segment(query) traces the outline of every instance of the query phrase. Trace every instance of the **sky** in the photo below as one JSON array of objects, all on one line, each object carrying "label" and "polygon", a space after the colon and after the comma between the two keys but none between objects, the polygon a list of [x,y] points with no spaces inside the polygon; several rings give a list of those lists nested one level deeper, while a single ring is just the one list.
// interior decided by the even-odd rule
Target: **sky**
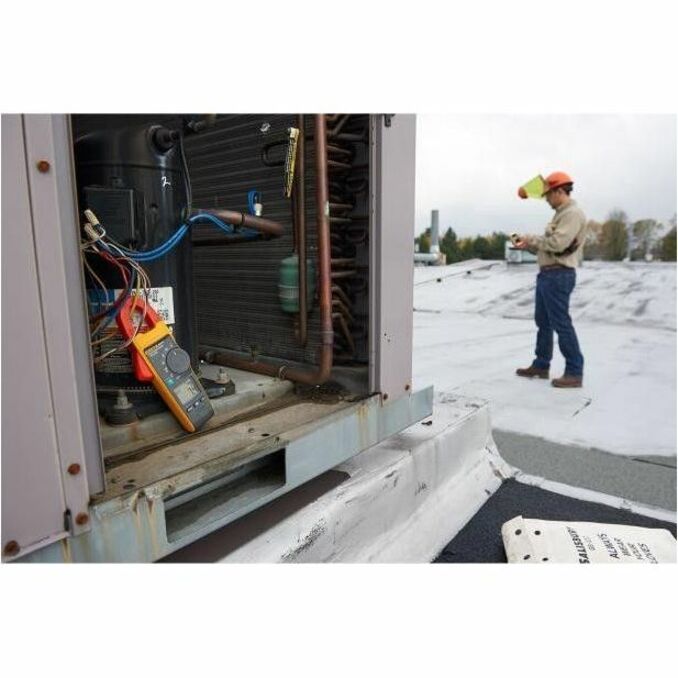
[{"label": "sky", "polygon": [[517,188],[538,173],[544,176],[555,170],[566,171],[574,180],[573,196],[589,218],[603,221],[612,209],[621,208],[633,220],[650,217],[666,223],[676,213],[676,115],[619,115],[597,114],[581,115],[417,114],[417,167],[415,235],[429,226],[431,209],[439,208],[441,236],[450,225],[460,238],[494,231],[540,233],[553,214],[546,201],[518,199]]}]

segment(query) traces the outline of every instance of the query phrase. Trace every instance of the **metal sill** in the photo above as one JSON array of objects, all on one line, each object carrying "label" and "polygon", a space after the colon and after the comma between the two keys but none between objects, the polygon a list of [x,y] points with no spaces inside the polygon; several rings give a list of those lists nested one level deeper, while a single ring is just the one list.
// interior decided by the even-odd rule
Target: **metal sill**
[{"label": "metal sill", "polygon": [[[323,403],[304,401],[295,406],[306,413],[306,420],[297,419],[296,424],[278,414],[280,429],[275,435],[259,439],[257,443],[225,453],[224,446],[235,431],[233,427],[156,451],[169,456],[162,461],[179,464],[178,471],[164,465],[166,477],[145,484],[142,488],[102,499],[91,507],[91,530],[32,553],[24,560],[59,562],[148,562],[155,561],[247,514],[429,415],[432,410],[433,388],[423,390],[383,402],[379,394],[357,402]],[[142,459],[135,462],[137,472],[157,472],[152,462]],[[243,424],[254,429],[263,418]],[[186,468],[187,459],[194,464]]]}]

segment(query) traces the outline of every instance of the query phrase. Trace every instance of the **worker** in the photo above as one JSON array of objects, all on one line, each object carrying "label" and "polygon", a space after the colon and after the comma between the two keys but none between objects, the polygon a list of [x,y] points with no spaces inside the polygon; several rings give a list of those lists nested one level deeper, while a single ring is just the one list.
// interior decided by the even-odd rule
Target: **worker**
[{"label": "worker", "polygon": [[[517,369],[516,374],[522,377],[548,379],[553,352],[553,332],[557,332],[559,348],[565,359],[565,370],[563,376],[552,380],[552,386],[562,388],[577,388],[582,386],[584,361],[577,336],[569,312],[569,301],[576,282],[576,269],[582,258],[587,221],[583,212],[571,197],[574,182],[569,175],[563,172],[553,172],[543,182],[541,193],[555,213],[553,219],[547,226],[543,236],[523,235],[513,237],[515,247],[536,254],[539,267],[536,285],[535,320],[538,329],[536,343],[535,358],[530,367]],[[518,196],[526,198],[525,190],[521,188]]]}]

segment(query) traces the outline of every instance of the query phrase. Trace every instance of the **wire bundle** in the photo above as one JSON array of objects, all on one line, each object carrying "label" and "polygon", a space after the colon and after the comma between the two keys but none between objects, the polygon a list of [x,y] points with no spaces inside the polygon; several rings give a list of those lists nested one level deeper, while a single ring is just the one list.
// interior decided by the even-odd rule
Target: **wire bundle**
[{"label": "wire bundle", "polygon": [[[133,250],[125,247],[109,236],[94,213],[89,209],[84,212],[87,222],[82,226],[87,237],[82,239],[81,252],[83,264],[91,277],[97,291],[103,296],[95,300],[97,307],[96,312],[90,317],[91,331],[91,346],[97,346],[109,340],[116,332],[109,330],[104,337],[96,338],[108,329],[117,316],[123,304],[133,294],[138,298],[143,295],[143,313],[136,324],[133,336],[125,342],[95,358],[94,362],[99,363],[111,355],[127,348],[138,333],[144,319],[151,282],[141,263],[154,261],[167,255],[179,244],[193,224],[208,221],[229,235],[238,235],[250,239],[258,238],[260,234],[255,229],[241,228],[236,231],[234,226],[223,222],[212,214],[203,213],[192,216],[183,224],[162,244],[151,250],[143,251]],[[87,260],[87,254],[98,257],[117,269],[123,281],[123,289],[116,299],[109,301],[109,290]],[[251,215],[260,212],[260,194],[255,190],[248,192],[248,205]]]},{"label": "wire bundle", "polygon": [[195,215],[189,218],[187,223],[182,224],[166,241],[154,249],[142,252],[126,248],[122,246],[118,246],[118,250],[125,256],[138,262],[148,262],[157,260],[165,256],[178,245],[189,230],[190,226],[201,221],[208,221],[230,235],[241,235],[249,239],[257,238],[260,234],[256,230],[247,228],[242,228],[237,231],[234,226],[223,222],[213,215],[205,213]]},{"label": "wire bundle", "polygon": [[[93,361],[98,364],[110,356],[127,348],[139,332],[145,314],[151,282],[147,273],[141,265],[125,254],[118,243],[108,236],[92,211],[86,210],[87,223],[82,227],[87,237],[81,242],[81,256],[84,266],[94,283],[97,296],[94,302],[98,308],[90,318],[90,344],[94,347],[109,341],[116,331],[109,329],[126,301],[133,293],[137,299],[143,298],[143,312],[134,326],[134,333],[128,340],[96,357]],[[94,270],[87,258],[88,254],[101,259],[117,269],[123,282],[123,289],[116,299],[109,301],[109,290]]]}]

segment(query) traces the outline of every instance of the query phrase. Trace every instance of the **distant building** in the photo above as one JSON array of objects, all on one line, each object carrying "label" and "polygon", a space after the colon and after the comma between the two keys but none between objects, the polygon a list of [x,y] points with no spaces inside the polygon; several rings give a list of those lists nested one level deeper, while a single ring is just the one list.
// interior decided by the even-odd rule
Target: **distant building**
[{"label": "distant building", "polygon": [[434,253],[425,253],[415,252],[414,259],[415,266],[446,266],[446,255],[440,252]]},{"label": "distant building", "polygon": [[533,263],[537,262],[537,256],[525,250],[518,249],[512,246],[511,241],[507,240],[505,243],[505,261],[510,264]]},{"label": "distant building", "polygon": [[440,251],[439,242],[439,210],[432,210],[430,233],[430,246],[428,254],[419,252],[419,243],[415,241],[415,246],[414,261],[415,265],[446,266],[446,255]]}]

